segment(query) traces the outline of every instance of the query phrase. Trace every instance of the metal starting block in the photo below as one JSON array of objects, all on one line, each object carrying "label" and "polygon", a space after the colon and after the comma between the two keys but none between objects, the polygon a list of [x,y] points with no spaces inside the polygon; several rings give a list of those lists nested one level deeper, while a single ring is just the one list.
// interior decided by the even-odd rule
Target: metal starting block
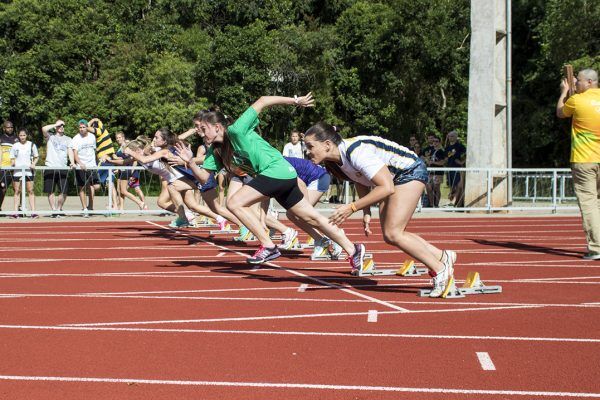
[{"label": "metal starting block", "polygon": [[311,237],[310,236],[307,240],[307,242],[305,243],[300,244],[300,248],[314,248],[314,239]]},{"label": "metal starting block", "polygon": [[229,224],[227,224],[226,227],[226,229],[222,230],[211,230],[209,231],[209,235],[228,234],[233,234],[237,233],[237,230],[233,230]]},{"label": "metal starting block", "polygon": [[394,269],[376,269],[373,262],[373,266],[368,265],[368,261],[362,271],[358,271],[357,276],[390,276],[394,275],[407,277],[416,276],[420,276],[428,273],[428,268],[417,268],[415,265],[414,260],[406,260],[400,268]]},{"label": "metal starting block", "polygon": [[233,239],[234,241],[243,242],[252,242],[257,240],[255,236],[253,235],[252,235],[243,238],[239,236],[234,237]]},{"label": "metal starting block", "polygon": [[[468,272],[468,275],[462,287],[457,288],[453,279],[446,294],[442,294],[441,298],[463,298],[468,295],[477,294],[483,294],[502,293],[502,286],[487,286],[481,281],[479,272]],[[431,289],[422,289],[419,293],[419,297],[428,297],[431,292]]]},{"label": "metal starting block", "polygon": [[[340,254],[338,257],[332,257],[332,256],[328,249],[324,254],[315,256],[314,254],[311,254],[311,260],[314,261],[320,261],[337,260],[341,259],[345,253]],[[370,253],[365,253],[365,262],[366,264],[369,259],[372,263],[372,254]]]},{"label": "metal starting block", "polygon": [[195,219],[190,225],[191,227],[198,228],[214,228],[218,227],[218,224],[214,223],[204,222],[197,222]]}]

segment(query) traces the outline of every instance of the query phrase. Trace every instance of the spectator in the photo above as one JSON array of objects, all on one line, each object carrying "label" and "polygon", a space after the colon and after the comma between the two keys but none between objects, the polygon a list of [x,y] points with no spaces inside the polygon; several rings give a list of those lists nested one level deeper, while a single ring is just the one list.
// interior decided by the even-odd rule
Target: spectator
[{"label": "spectator", "polygon": [[[84,217],[88,217],[88,211],[93,210],[93,206],[95,191],[100,187],[97,172],[96,170],[89,170],[86,168],[96,167],[96,137],[89,134],[88,127],[88,120],[82,119],[78,121],[79,132],[73,139],[69,145],[73,152],[75,164],[71,164],[72,167],[80,167],[75,172],[76,183]],[[86,190],[88,193],[88,198],[86,203]]]},{"label": "spectator", "polygon": [[[441,194],[441,189],[440,187],[443,180],[444,171],[432,171],[430,174],[429,181],[426,186],[429,203],[429,207],[439,207],[439,205]],[[435,135],[432,140],[433,146],[429,149],[430,151],[427,163],[427,167],[444,167],[446,162],[446,154],[441,144],[441,140]]]},{"label": "spectator", "polygon": [[[574,188],[582,215],[584,229],[587,241],[587,252],[582,258],[589,260],[600,260],[600,102],[600,90],[598,86],[598,75],[596,71],[591,69],[584,69],[578,73],[576,82],[568,82],[565,78],[561,84],[561,94],[556,105],[556,113],[559,118],[565,118],[572,117],[571,136],[571,166]],[[575,84],[577,93],[567,99],[569,86]]]},{"label": "spectator", "polygon": [[[47,142],[45,166],[49,168],[58,168],[44,170],[44,191],[48,196],[48,200],[52,211],[62,211],[67,197],[67,192],[68,170],[62,168],[67,168],[67,162],[70,161],[70,164],[74,164],[73,151],[69,146],[72,139],[64,134],[64,122],[58,119],[54,124],[50,124],[42,127],[42,131],[44,138]],[[62,213],[52,214],[51,217],[63,217]],[[58,188],[58,196],[53,192]]]},{"label": "spectator", "polygon": [[14,135],[14,124],[10,121],[6,120],[3,124],[3,132],[0,136],[0,211],[7,190],[13,181],[13,174],[11,170],[5,170],[4,167],[11,167],[10,155],[10,151],[13,145],[18,142],[18,138]]},{"label": "spectator", "polygon": [[284,157],[304,158],[303,146],[300,139],[300,132],[295,129],[290,132],[290,141],[285,145],[282,153]]},{"label": "spectator", "polygon": [[[106,167],[115,165],[109,161],[116,158],[115,151],[112,140],[108,131],[103,124],[98,118],[94,118],[88,122],[87,131],[94,134],[96,138],[96,156],[101,167]],[[106,169],[101,169],[97,171],[98,183],[108,188],[108,190],[112,198],[112,208],[117,210],[119,201],[115,187],[115,182],[114,171],[110,171]]]},{"label": "spectator", "polygon": [[14,178],[18,178],[13,181],[14,195],[14,207],[15,213],[12,217],[18,218],[19,205],[21,204],[21,197],[22,177],[24,177],[26,189],[29,201],[29,209],[32,213],[31,218],[38,218],[38,215],[34,213],[35,209],[35,195],[33,187],[34,174],[33,173],[39,157],[37,146],[28,140],[28,133],[26,129],[20,129],[18,135],[18,142],[13,145],[10,151],[11,166],[18,168],[24,168],[27,170],[14,170]]},{"label": "spectator", "polygon": [[[447,167],[452,168],[464,168],[466,161],[466,147],[458,141],[458,136],[456,131],[452,131],[447,134],[446,143],[447,145],[445,149],[447,157]],[[464,207],[464,171],[448,171],[447,176],[447,180],[450,191],[448,197],[452,204],[457,207]]]},{"label": "spectator", "polygon": [[[415,146],[417,146],[417,144],[420,148],[420,145],[415,135],[411,135],[409,138],[409,149],[414,152]],[[417,154],[418,156],[418,153]]]}]

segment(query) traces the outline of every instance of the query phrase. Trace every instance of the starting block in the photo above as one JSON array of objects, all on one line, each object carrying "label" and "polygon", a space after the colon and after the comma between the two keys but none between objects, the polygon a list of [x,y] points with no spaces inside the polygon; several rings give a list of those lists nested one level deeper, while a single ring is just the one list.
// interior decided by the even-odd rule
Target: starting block
[{"label": "starting block", "polygon": [[314,248],[314,239],[311,237],[309,237],[306,243],[300,244],[300,248]]},{"label": "starting block", "polygon": [[233,234],[237,233],[237,231],[231,229],[231,225],[229,224],[228,224],[224,227],[227,229],[219,230],[211,230],[209,231],[209,235],[228,234]]},{"label": "starting block", "polygon": [[367,260],[364,269],[363,267],[364,272],[358,270],[357,276],[391,276],[393,275],[406,277],[419,276],[423,275],[428,274],[428,268],[416,268],[414,260],[406,260],[400,268],[394,269],[376,269],[374,265],[369,267]]},{"label": "starting block", "polygon": [[[468,295],[479,294],[485,294],[502,293],[502,286],[487,286],[481,281],[479,272],[469,272],[467,278],[462,287],[457,288],[453,279],[445,295],[439,296],[443,298],[463,298]],[[428,297],[432,289],[424,289],[419,292],[419,297]]]}]

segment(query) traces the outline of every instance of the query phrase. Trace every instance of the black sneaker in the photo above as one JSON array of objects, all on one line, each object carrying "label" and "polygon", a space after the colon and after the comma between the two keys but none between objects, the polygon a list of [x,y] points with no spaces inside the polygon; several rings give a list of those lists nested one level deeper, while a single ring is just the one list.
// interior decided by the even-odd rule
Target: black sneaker
[{"label": "black sneaker", "polygon": [[278,258],[281,254],[277,246],[275,246],[272,248],[267,248],[261,245],[251,258],[247,258],[247,262],[251,264],[259,264]]}]

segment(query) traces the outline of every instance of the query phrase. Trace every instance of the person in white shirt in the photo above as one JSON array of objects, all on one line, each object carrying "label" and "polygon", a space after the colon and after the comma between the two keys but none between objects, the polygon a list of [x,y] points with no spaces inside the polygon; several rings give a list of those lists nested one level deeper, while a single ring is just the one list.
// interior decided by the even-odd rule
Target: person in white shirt
[{"label": "person in white shirt", "polygon": [[379,203],[379,217],[385,243],[394,245],[430,269],[434,287],[429,297],[445,297],[453,285],[454,279],[453,273],[457,255],[454,251],[439,249],[416,234],[405,230],[414,212],[428,180],[428,174],[425,164],[414,152],[392,141],[376,136],[359,136],[349,139],[342,139],[335,127],[320,121],[305,133],[308,158],[316,164],[324,163],[329,172],[343,179],[354,181],[360,198],[355,202],[339,206],[329,218],[331,223],[340,225],[355,212],[362,208],[365,234],[370,235],[371,205]]},{"label": "person in white shirt", "polygon": [[[97,170],[87,170],[91,167],[97,167],[96,156],[96,137],[88,132],[88,121],[81,119],[78,123],[79,133],[74,137],[69,146],[72,150],[75,164],[70,164],[72,168],[79,167],[75,172],[76,182],[81,203],[84,217],[88,216],[88,211],[93,210],[93,206],[95,191],[100,188]],[[86,206],[86,189],[89,194]]]},{"label": "person in white shirt", "polygon": [[295,129],[290,132],[290,141],[284,147],[282,153],[284,157],[304,158],[303,144],[300,139],[300,132]]},{"label": "person in white shirt", "polygon": [[[52,211],[62,211],[63,205],[67,196],[67,186],[68,170],[64,169],[68,166],[67,162],[70,161],[70,164],[74,164],[73,149],[68,147],[73,139],[64,134],[64,121],[58,119],[54,124],[50,124],[42,127],[42,131],[44,138],[47,142],[45,166],[51,168],[58,168],[44,170],[44,179],[43,190],[48,196],[48,200]],[[53,214],[52,217],[61,217],[63,214]],[[54,196],[56,188],[58,191],[58,196]]]},{"label": "person in white shirt", "polygon": [[[37,146],[28,140],[28,133],[26,129],[20,129],[18,135],[19,141],[13,145],[10,151],[11,166],[18,168],[27,168],[24,170],[15,170],[13,175],[15,179],[13,182],[14,194],[14,207],[15,213],[12,217],[19,218],[18,210],[21,203],[21,194],[22,180],[24,177],[26,184],[26,189],[29,201],[29,208],[31,212],[35,212],[35,196],[33,188],[33,183],[34,175],[32,171],[34,170],[39,157],[38,153]],[[38,214],[32,213],[31,218],[37,218]]]}]

